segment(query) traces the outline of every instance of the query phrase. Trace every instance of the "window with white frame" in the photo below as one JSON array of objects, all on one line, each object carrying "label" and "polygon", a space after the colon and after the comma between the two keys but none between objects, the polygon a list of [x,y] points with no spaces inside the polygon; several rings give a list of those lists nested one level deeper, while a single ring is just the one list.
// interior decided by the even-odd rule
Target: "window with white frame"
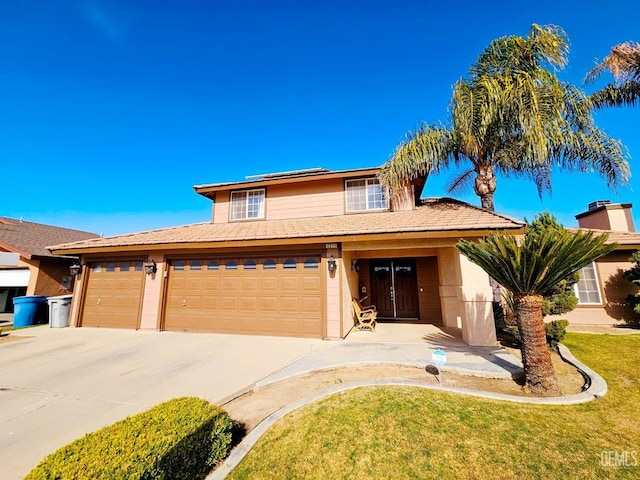
[{"label": "window with white frame", "polygon": [[234,192],[231,193],[231,201],[230,216],[231,220],[254,219],[264,218],[264,209],[265,189],[256,189],[258,190],[253,190]]},{"label": "window with white frame", "polygon": [[580,278],[574,286],[574,290],[579,304],[600,304],[602,303],[595,263],[593,262],[579,270]]},{"label": "window with white frame", "polygon": [[373,210],[383,210],[389,208],[388,198],[385,190],[376,178],[353,180],[347,180],[345,184],[346,196],[346,211],[351,212]]}]

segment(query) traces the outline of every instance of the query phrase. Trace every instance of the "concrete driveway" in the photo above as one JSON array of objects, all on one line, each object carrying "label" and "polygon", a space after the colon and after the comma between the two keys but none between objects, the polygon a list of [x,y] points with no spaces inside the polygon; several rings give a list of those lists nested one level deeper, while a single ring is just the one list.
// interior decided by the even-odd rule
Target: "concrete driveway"
[{"label": "concrete driveway", "polygon": [[14,336],[27,336],[31,338],[8,343],[0,343],[0,479],[22,479],[43,457],[82,435],[171,398],[181,396],[196,396],[217,403],[310,352],[328,347],[333,343],[310,339],[162,332],[144,332],[108,329],[76,328],[53,329],[43,326],[10,333]]}]

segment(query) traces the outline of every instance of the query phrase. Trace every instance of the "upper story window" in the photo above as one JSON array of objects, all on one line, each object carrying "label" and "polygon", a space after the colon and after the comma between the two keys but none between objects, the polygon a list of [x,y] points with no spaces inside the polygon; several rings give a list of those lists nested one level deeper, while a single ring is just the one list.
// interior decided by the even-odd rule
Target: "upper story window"
[{"label": "upper story window", "polygon": [[388,198],[384,189],[376,178],[369,178],[371,179],[351,180],[345,181],[346,199],[346,211],[351,212],[373,210],[383,210],[389,208]]},{"label": "upper story window", "polygon": [[265,189],[252,190],[235,192],[231,192],[230,220],[255,219],[264,218],[264,211]]},{"label": "upper story window", "polygon": [[579,304],[601,304],[602,302],[596,268],[594,261],[584,267],[580,271],[580,279],[574,286],[574,290]]}]

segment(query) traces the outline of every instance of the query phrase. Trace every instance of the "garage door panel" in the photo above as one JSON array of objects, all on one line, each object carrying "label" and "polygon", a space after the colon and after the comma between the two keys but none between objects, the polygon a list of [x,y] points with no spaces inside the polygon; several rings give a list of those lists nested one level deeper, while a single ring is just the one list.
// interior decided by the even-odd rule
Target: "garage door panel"
[{"label": "garage door panel", "polygon": [[278,291],[278,280],[277,276],[273,276],[269,275],[270,276],[260,277],[259,280],[259,285],[260,291]]},{"label": "garage door panel", "polygon": [[[189,314],[200,319],[197,331],[315,337],[323,336],[324,311],[323,276],[318,266],[321,257],[308,256],[302,257],[257,258],[253,257],[233,259],[233,263],[224,258],[195,260],[203,265],[202,270],[189,271],[189,269],[174,271],[170,266],[165,307],[165,329],[193,331],[193,325],[181,312],[179,297],[189,297]],[[205,266],[211,264],[219,264],[219,270],[209,270]],[[227,269],[236,262],[237,269]],[[189,266],[193,260],[189,260],[184,263]],[[308,264],[315,268],[303,268]]]},{"label": "garage door panel", "polygon": [[[286,275],[280,278],[280,289],[284,291],[298,291],[299,287],[299,280],[297,276],[288,275],[284,274]],[[285,272],[290,273],[291,272]]]},{"label": "garage door panel", "polygon": [[300,310],[298,298],[297,296],[281,296],[280,305],[280,310],[284,313],[296,313]]},{"label": "garage door panel", "polygon": [[273,296],[265,297],[267,296],[260,296],[260,309],[263,313],[267,313],[274,314],[278,312],[278,298]]},{"label": "garage door panel", "polygon": [[231,293],[236,294],[239,288],[240,283],[238,278],[230,275],[225,275],[225,278],[223,279],[222,290],[227,294]]}]

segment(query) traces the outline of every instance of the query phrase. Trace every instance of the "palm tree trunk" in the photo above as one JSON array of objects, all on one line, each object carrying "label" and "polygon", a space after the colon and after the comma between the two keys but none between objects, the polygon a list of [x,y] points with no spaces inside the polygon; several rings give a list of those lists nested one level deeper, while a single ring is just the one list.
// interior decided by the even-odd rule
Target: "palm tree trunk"
[{"label": "palm tree trunk", "polygon": [[521,341],[521,349],[525,375],[526,386],[533,394],[541,396],[554,396],[560,393],[549,349],[547,345],[542,310],[542,303],[543,297],[539,295],[517,294],[513,296]]},{"label": "palm tree trunk", "polygon": [[480,197],[482,208],[492,212],[495,211],[493,196],[497,184],[493,166],[490,162],[484,163],[480,162],[475,165],[476,176],[474,184],[474,192]]}]

